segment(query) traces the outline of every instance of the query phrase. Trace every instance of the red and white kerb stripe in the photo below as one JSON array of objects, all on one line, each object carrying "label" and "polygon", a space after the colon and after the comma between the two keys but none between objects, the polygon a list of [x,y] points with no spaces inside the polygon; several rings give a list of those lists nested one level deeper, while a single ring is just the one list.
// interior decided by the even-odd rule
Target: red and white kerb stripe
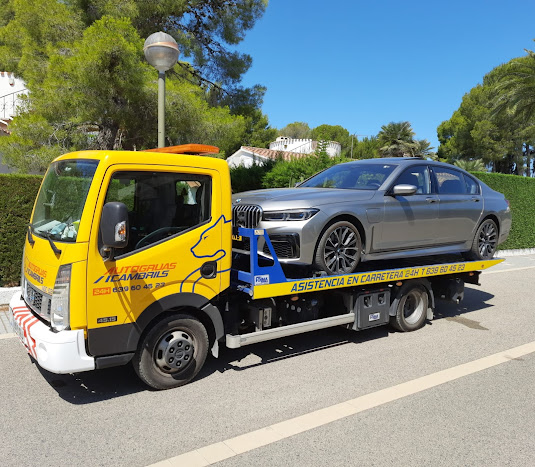
[{"label": "red and white kerb stripe", "polygon": [[13,308],[13,315],[14,319],[19,326],[23,330],[24,336],[23,343],[27,349],[31,356],[37,359],[36,348],[36,343],[34,339],[30,336],[30,329],[39,321],[30,311],[26,306],[21,306]]}]

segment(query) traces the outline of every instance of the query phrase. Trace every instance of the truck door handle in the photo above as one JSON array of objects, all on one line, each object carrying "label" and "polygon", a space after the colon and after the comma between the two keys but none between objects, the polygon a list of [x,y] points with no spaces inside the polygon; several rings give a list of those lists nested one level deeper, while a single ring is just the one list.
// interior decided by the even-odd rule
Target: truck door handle
[{"label": "truck door handle", "polygon": [[437,199],[435,198],[426,198],[426,201],[431,204],[432,203],[436,203],[437,201]]},{"label": "truck door handle", "polygon": [[201,276],[206,279],[211,279],[216,277],[217,273],[217,264],[215,261],[211,261],[203,264],[200,269]]}]

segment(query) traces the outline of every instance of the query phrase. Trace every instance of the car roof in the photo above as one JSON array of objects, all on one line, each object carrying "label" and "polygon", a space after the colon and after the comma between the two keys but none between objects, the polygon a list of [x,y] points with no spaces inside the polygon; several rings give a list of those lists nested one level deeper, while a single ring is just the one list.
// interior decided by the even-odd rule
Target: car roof
[{"label": "car roof", "polygon": [[457,170],[461,172],[466,173],[466,171],[462,169],[451,164],[445,163],[443,162],[425,159],[421,157],[386,157],[384,158],[379,158],[363,159],[347,162],[347,164],[375,164],[388,163],[406,166],[414,165],[418,165],[423,163],[431,165],[436,166]]}]

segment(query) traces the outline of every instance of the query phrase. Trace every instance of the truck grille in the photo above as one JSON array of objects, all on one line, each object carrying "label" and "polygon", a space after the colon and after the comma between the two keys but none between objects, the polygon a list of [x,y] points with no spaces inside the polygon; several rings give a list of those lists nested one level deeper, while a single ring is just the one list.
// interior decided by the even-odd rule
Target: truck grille
[{"label": "truck grille", "polygon": [[262,217],[262,210],[260,206],[254,205],[243,205],[239,204],[233,206],[233,226],[235,227],[256,228],[258,225]]},{"label": "truck grille", "polygon": [[24,292],[24,298],[27,304],[33,311],[46,320],[50,320],[51,302],[51,296],[43,293],[26,281],[26,286]]}]

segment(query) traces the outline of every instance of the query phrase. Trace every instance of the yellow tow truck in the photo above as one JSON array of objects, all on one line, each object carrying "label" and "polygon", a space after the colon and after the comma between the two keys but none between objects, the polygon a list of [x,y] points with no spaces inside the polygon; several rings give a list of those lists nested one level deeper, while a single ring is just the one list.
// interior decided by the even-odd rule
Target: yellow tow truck
[{"label": "yellow tow truck", "polygon": [[[192,380],[202,367],[209,351],[216,357],[220,343],[232,348],[338,325],[360,330],[389,323],[402,332],[416,330],[432,317],[436,298],[462,300],[465,282],[477,284],[480,271],[499,263],[500,259],[476,261],[426,259],[339,276],[287,278],[265,231],[233,225],[229,167],[224,160],[202,156],[219,151],[216,147],[192,144],[146,151],[82,151],[64,155],[52,161],[38,193],[26,237],[22,263],[21,290],[9,302],[12,325],[30,355],[43,368],[54,373],[74,373],[132,363],[139,377],[152,388],[165,389],[180,386]],[[233,239],[250,238],[248,252],[233,250]],[[263,237],[271,254],[258,251],[258,238]]]}]

